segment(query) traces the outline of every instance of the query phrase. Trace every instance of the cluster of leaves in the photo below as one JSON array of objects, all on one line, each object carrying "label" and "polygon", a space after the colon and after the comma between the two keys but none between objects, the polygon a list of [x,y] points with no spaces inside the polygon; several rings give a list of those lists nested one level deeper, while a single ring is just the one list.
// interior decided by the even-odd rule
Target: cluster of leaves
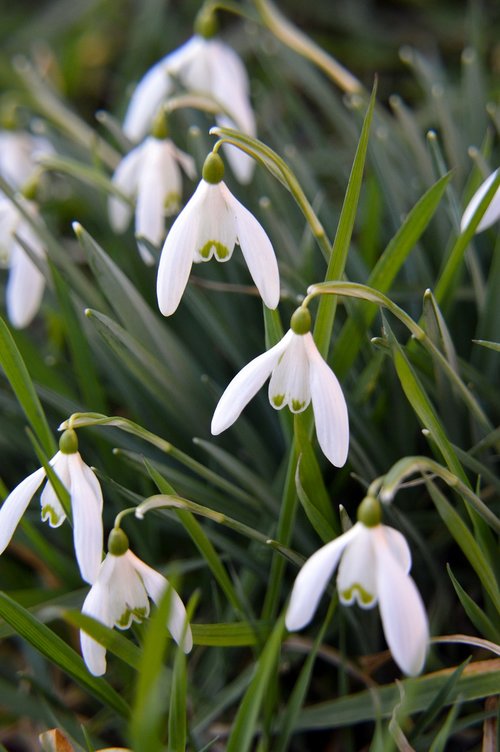
[{"label": "cluster of leaves", "polygon": [[[122,115],[127,83],[139,77],[150,63],[185,39],[197,7],[177,11],[153,1],[130,6],[136,23],[120,23],[120,2],[49,3],[34,27],[60,49],[37,45],[30,60],[1,61],[0,74],[8,86],[5,105],[12,102],[50,136],[60,155],[48,162],[43,207],[49,290],[38,320],[25,332],[0,328],[2,427],[0,439],[4,493],[40,463],[32,447],[51,457],[56,426],[71,414],[82,413],[79,434],[82,456],[97,468],[105,494],[105,525],[109,529],[117,512],[157,493],[176,497],[176,506],[123,524],[137,554],[172,578],[184,595],[192,594],[194,653],[188,659],[168,643],[164,607],[126,636],[89,622],[85,626],[108,647],[110,668],[105,679],[91,678],[79,656],[76,628],[86,624],[78,610],[85,595],[74,561],[70,531],[41,530],[36,509],[30,511],[0,565],[2,660],[0,691],[6,749],[30,736],[19,721],[29,719],[29,729],[61,728],[77,750],[121,744],[142,752],[214,749],[244,750],[371,749],[476,749],[493,743],[500,667],[493,643],[499,643],[495,501],[498,497],[498,351],[483,344],[498,339],[500,266],[496,230],[473,238],[474,225],[460,235],[460,211],[491,165],[500,130],[486,30],[496,17],[477,17],[470,36],[461,36],[462,68],[449,74],[436,58],[405,47],[403,91],[419,99],[408,104],[399,95],[371,101],[363,86],[347,96],[329,77],[331,70],[312,43],[299,50],[297,29],[263,20],[261,2],[240,4],[247,21],[227,23],[226,35],[249,63],[260,140],[282,157],[319,221],[312,223],[264,147],[252,146],[259,165],[251,187],[230,186],[265,225],[279,256],[282,285],[280,313],[263,312],[241,262],[196,269],[178,313],[166,322],[156,310],[154,271],[141,263],[132,234],[113,236],[105,209],[110,174],[119,159],[121,145],[111,116],[91,121],[96,104]],[[400,682],[384,646],[376,613],[338,608],[334,597],[321,625],[300,637],[286,635],[280,614],[301,560],[339,531],[376,478],[387,492],[400,488],[385,517],[410,540],[414,558],[413,573],[429,611],[432,635],[440,636],[430,652],[425,675]],[[340,472],[325,464],[310,441],[310,425],[273,412],[262,394],[227,434],[213,441],[208,430],[219,394],[238,369],[278,339],[308,287],[328,279],[327,294],[311,307],[325,339],[321,344],[344,387],[351,421],[350,463]],[[172,138],[201,164],[211,145],[209,117],[180,109],[171,119]],[[358,1],[359,21],[342,16],[358,48],[373,9]],[[12,10],[11,54],[33,37],[33,24],[17,25]],[[370,88],[374,71],[368,46],[352,66]],[[76,239],[70,223],[75,219],[83,226]],[[386,40],[381,33],[372,37],[378,50]],[[427,22],[439,30],[442,15]]]}]

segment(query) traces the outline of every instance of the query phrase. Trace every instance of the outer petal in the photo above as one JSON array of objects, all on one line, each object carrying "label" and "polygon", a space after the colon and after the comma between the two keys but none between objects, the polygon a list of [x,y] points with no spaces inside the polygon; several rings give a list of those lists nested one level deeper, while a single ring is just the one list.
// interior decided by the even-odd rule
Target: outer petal
[{"label": "outer petal", "polygon": [[255,117],[249,99],[249,80],[245,66],[235,51],[225,43],[217,39],[209,40],[212,74],[212,92],[216,100],[222,104],[234,122],[238,129],[251,136],[256,135]]},{"label": "outer petal", "polygon": [[[137,190],[137,186],[144,154],[144,144],[133,149],[122,159],[115,172],[112,179],[113,184],[125,195],[132,199],[136,194]],[[108,211],[110,223],[113,230],[118,233],[124,232],[128,226],[132,212],[132,206],[127,203],[116,196],[111,195],[108,200]]]},{"label": "outer petal", "polygon": [[273,371],[269,386],[269,399],[272,406],[279,410],[287,404],[292,412],[297,413],[305,410],[311,399],[309,384],[309,364],[303,342],[303,337],[292,332],[289,344]]},{"label": "outer petal", "polygon": [[273,370],[281,355],[287,347],[293,334],[290,330],[276,345],[247,364],[232,380],[221,397],[212,418],[211,429],[212,434],[216,435],[227,429],[239,416],[244,408],[260,389]]},{"label": "outer petal", "polygon": [[[82,613],[91,616],[110,628],[113,627],[113,619],[109,608],[108,585],[102,583],[99,578],[90,590],[82,606]],[[99,643],[82,630],[80,632],[80,639],[82,654],[85,662],[89,670],[93,675],[98,676],[103,675],[106,670],[106,649]]]},{"label": "outer petal", "polygon": [[143,562],[130,551],[128,553],[133,564],[136,570],[142,579],[147,592],[151,599],[157,604],[162,598],[166,588],[170,588],[170,606],[167,623],[167,626],[176,643],[180,645],[183,651],[188,654],[191,651],[193,644],[191,629],[188,623],[186,610],[181,599],[175,590],[170,584],[166,578]]},{"label": "outer petal", "polygon": [[379,598],[379,606],[386,640],[396,662],[406,674],[413,675],[420,673],[424,664],[429,637],[428,621],[424,605],[413,580],[400,566],[387,546],[377,542],[376,550],[377,564],[377,587]]},{"label": "outer petal", "polygon": [[[10,261],[10,270],[6,290],[6,306],[9,319],[13,326],[20,329],[29,325],[39,309],[45,286],[45,278],[20,245],[14,241],[12,248],[12,253]],[[21,225],[19,235],[37,255],[42,256],[44,252],[39,240],[27,227]]]},{"label": "outer petal", "polygon": [[[461,222],[461,232],[465,230],[479,206],[479,205],[498,174],[498,168],[481,184],[471,199],[463,214]],[[490,203],[482,217],[476,229],[476,233],[483,231],[489,227],[500,218],[500,187],[495,193]]]},{"label": "outer petal", "polygon": [[383,535],[386,543],[392,555],[406,574],[408,574],[411,568],[412,560],[410,549],[405,537],[397,530],[389,526],[381,525],[378,529],[377,535]]},{"label": "outer petal", "polygon": [[272,244],[263,228],[254,216],[230,193],[226,186],[223,184],[228,203],[234,211],[236,220],[237,241],[239,244],[251,275],[265,304],[272,309],[276,308],[279,302],[280,294],[280,282],[278,265]]},{"label": "outer petal", "polygon": [[311,334],[303,335],[310,362],[311,392],[312,403],[316,426],[316,432],[319,444],[326,457],[337,467],[342,467],[345,463],[347,458],[349,445],[349,429],[347,407],[341,387],[334,373],[320,355]]},{"label": "outer petal", "polygon": [[200,221],[199,212],[200,205],[204,197],[206,184],[202,181],[188,203],[173,224],[164,243],[160,259],[157,278],[157,295],[159,308],[163,315],[168,316],[175,312],[179,304],[188,280],[194,256]]},{"label": "outer petal", "polygon": [[40,468],[26,478],[17,486],[16,486],[5,500],[0,510],[0,555],[4,551],[11,539],[17,526],[31,499],[45,477],[45,470]]},{"label": "outer petal", "polygon": [[82,578],[92,584],[96,581],[102,559],[103,541],[102,510],[102,494],[99,483],[90,469],[82,460],[80,454],[76,453],[66,455],[71,483],[70,489],[74,528],[74,539],[75,551]]},{"label": "outer petal", "polygon": [[308,624],[312,619],[320,599],[347,545],[352,543],[361,532],[361,523],[356,523],[350,530],[319,549],[306,561],[295,580],[285,622],[288,630],[293,631],[299,630]]},{"label": "outer petal", "polygon": [[377,599],[376,570],[376,561],[373,549],[372,531],[361,524],[360,531],[357,537],[346,549],[340,563],[337,578],[337,588],[341,602],[345,605],[351,605],[356,601],[361,608],[367,609],[375,606]]},{"label": "outer petal", "polygon": [[139,141],[146,135],[158,108],[162,102],[169,94],[172,87],[172,83],[168,74],[166,65],[168,56],[161,60],[148,71],[138,84],[130,100],[123,126],[124,133],[133,141]]}]

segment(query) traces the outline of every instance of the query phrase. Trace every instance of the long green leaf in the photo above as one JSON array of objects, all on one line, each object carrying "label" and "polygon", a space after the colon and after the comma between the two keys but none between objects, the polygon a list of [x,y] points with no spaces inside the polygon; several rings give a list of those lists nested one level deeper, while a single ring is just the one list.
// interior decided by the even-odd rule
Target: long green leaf
[{"label": "long green leaf", "polygon": [[500,630],[496,627],[485,613],[469,595],[460,584],[454,575],[449,564],[447,564],[447,570],[456,593],[467,615],[479,633],[483,635],[490,640],[500,643]]},{"label": "long green leaf", "polygon": [[88,692],[106,706],[112,709],[121,716],[128,717],[129,708],[121,696],[102,678],[93,677],[87,670],[83,661],[79,655],[57,635],[4,593],[0,592],[0,616],[16,630],[17,634],[31,644],[38,651],[71,677]]}]

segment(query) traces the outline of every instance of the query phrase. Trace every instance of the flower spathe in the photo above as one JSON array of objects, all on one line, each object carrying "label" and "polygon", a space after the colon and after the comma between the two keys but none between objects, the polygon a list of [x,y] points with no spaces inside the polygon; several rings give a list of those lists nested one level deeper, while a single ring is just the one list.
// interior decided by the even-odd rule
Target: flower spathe
[{"label": "flower spathe", "polygon": [[[466,229],[484,197],[495,180],[498,174],[498,168],[482,183],[472,197],[464,211],[461,221],[461,229],[462,233]],[[500,186],[494,194],[475,231],[477,233],[481,232],[489,227],[500,219]]]},{"label": "flower spathe", "polygon": [[[154,245],[159,245],[165,238],[165,216],[170,216],[179,210],[182,188],[181,167],[191,180],[195,178],[196,172],[193,158],[178,149],[170,139],[149,136],[144,142],[130,151],[121,161],[112,178],[113,184],[128,198],[137,200],[135,211],[135,231],[141,256],[146,263],[150,264],[155,261],[150,252],[140,240],[144,238]],[[113,194],[109,199],[108,208],[111,225],[116,232],[124,232],[131,218],[132,206]]]},{"label": "flower spathe", "polygon": [[[149,597],[158,605],[168,587],[170,593],[167,626],[173,638],[186,653],[190,652],[193,642],[185,608],[179,596],[165,577],[147,565],[129,550],[120,555],[107,554],[101,565],[97,578],[83,603],[82,612],[110,627],[116,626],[121,629],[126,629],[135,621],[140,622],[149,615]],[[82,630],[80,635],[83,658],[90,672],[98,677],[106,672],[106,649]]]},{"label": "flower spathe", "polygon": [[364,609],[372,608],[378,603],[385,636],[394,659],[405,674],[414,675],[420,673],[424,664],[429,638],[428,620],[421,597],[409,573],[411,565],[411,554],[405,538],[399,531],[381,524],[369,527],[358,521],[350,530],[319,549],[307,560],[295,580],[286,616],[286,626],[291,631],[299,630],[311,621],[321,597],[338,564],[337,585],[340,601],[347,606],[356,602]]},{"label": "flower spathe", "polygon": [[[216,122],[221,126],[236,128],[248,135],[255,136],[256,131],[255,120],[249,97],[249,80],[244,66],[238,55],[225,43],[216,39],[207,39],[197,33],[177,50],[164,57],[149,70],[138,84],[130,101],[123,125],[124,132],[135,143],[146,135],[161,104],[173,92],[176,80],[190,92],[207,95],[221,105],[225,113],[216,116]],[[226,153],[235,174],[240,182],[245,183],[251,179],[254,164],[252,159],[238,149],[228,147]]]},{"label": "flower spathe", "polygon": [[[6,307],[9,320],[14,327],[20,329],[29,325],[37,313],[40,307],[45,287],[45,277],[23,248],[23,243],[32,251],[34,255],[42,259],[47,255],[43,244],[31,225],[14,203],[4,196],[0,196],[0,254],[2,263],[10,268],[6,289]],[[38,215],[38,209],[34,203],[19,197],[25,210],[36,219]]]},{"label": "flower spathe", "polygon": [[237,419],[244,408],[263,385],[270,375],[269,400],[274,409],[280,409],[287,405],[293,413],[303,412],[312,401],[318,442],[325,456],[337,467],[343,466],[347,459],[349,440],[349,431],[347,407],[341,387],[334,373],[320,355],[311,333],[296,334],[291,328],[276,345],[247,364],[234,378],[223,393],[214,413],[211,426],[212,434],[217,435],[229,427]]},{"label": "flower spathe", "polygon": [[[103,541],[102,514],[103,499],[100,485],[93,471],[83,461],[78,451],[68,453],[59,450],[50,461],[51,466],[69,493],[70,497],[73,522],[73,531],[75,552],[82,578],[89,583],[93,583],[97,576],[102,558]],[[0,555],[5,550],[33,496],[46,477],[46,470],[42,467],[23,480],[8,496],[0,509]],[[48,521],[51,527],[58,527],[65,521],[66,515],[49,480],[41,493],[41,516],[43,521]]]},{"label": "flower spathe", "polygon": [[171,315],[177,309],[188,280],[192,264],[209,261],[213,257],[222,262],[226,262],[231,258],[235,244],[239,244],[251,275],[265,304],[274,309],[278,305],[280,294],[279,269],[271,242],[258,221],[232,194],[223,181],[210,183],[202,179],[195,192],[173,224],[164,243],[160,259],[157,280],[157,295],[160,311],[166,316]]}]

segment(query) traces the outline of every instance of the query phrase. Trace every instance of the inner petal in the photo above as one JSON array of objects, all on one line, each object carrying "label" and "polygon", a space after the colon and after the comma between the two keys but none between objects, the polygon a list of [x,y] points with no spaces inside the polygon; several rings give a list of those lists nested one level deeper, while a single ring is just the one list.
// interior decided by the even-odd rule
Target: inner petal
[{"label": "inner petal", "polygon": [[273,371],[269,386],[269,398],[272,405],[277,409],[281,409],[286,404],[294,414],[305,410],[309,403],[311,398],[309,383],[309,364],[304,349],[301,335],[295,335],[291,338],[290,343]]},{"label": "inner petal", "polygon": [[368,529],[363,526],[360,533],[346,549],[339,566],[337,581],[337,588],[341,602],[347,605],[351,605],[356,601],[361,608],[371,608],[377,603],[376,580],[376,562],[374,554],[372,537]]},{"label": "inner petal", "polygon": [[236,241],[236,222],[232,212],[225,201],[221,187],[223,183],[212,185],[206,184],[202,202],[199,206],[199,216],[197,238],[195,243],[194,262],[198,263],[208,261],[215,256],[216,260],[223,262],[230,260]]}]

